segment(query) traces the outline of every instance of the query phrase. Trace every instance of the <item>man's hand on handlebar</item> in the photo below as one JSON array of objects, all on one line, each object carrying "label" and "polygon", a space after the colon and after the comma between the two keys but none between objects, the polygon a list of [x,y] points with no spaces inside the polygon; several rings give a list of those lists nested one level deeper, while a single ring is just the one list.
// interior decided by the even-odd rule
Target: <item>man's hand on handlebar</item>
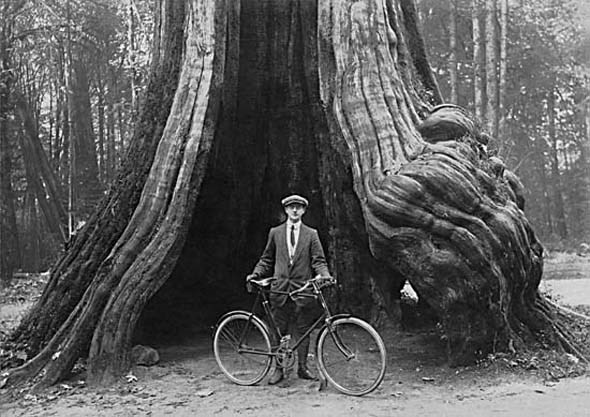
[{"label": "man's hand on handlebar", "polygon": [[246,289],[248,293],[251,293],[255,290],[250,282],[250,281],[259,277],[255,274],[250,274],[246,276]]},{"label": "man's hand on handlebar", "polygon": [[327,275],[321,276],[323,275],[318,274],[312,279],[319,283],[320,287],[333,285],[336,284],[336,280],[333,276]]}]

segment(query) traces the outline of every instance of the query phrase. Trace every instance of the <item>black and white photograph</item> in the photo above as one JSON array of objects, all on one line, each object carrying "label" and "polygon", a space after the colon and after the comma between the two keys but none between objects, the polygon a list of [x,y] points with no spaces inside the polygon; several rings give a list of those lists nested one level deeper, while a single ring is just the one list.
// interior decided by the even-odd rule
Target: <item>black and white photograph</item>
[{"label": "black and white photograph", "polygon": [[394,416],[589,417],[590,411],[590,0],[0,0],[0,416],[5,417],[251,416],[262,417],[385,417]]}]

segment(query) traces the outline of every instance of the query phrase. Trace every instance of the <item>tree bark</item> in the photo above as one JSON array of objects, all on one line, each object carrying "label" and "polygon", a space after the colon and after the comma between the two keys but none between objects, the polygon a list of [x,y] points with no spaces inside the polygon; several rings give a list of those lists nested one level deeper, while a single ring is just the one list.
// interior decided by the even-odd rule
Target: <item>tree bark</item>
[{"label": "tree bark", "polygon": [[[46,345],[77,304],[100,265],[105,259],[122,233],[137,204],[165,123],[175,90],[178,73],[179,52],[182,44],[182,32],[177,27],[183,23],[173,19],[166,19],[167,14],[174,15],[174,7],[167,3],[160,25],[163,37],[159,38],[152,63],[153,76],[149,86],[142,119],[138,121],[126,162],[119,172],[115,186],[111,190],[107,199],[102,202],[82,234],[74,241],[68,252],[55,266],[50,280],[40,301],[17,329],[12,338],[15,343],[27,343],[30,355],[38,353],[42,346]],[[175,8],[182,9],[182,5]]]},{"label": "tree bark", "polygon": [[432,108],[426,101],[434,97],[427,66],[416,69],[425,57],[419,41],[407,39],[418,34],[414,2],[387,0],[305,2],[292,0],[270,2],[217,0],[185,1],[162,0],[158,5],[151,83],[130,151],[111,192],[54,271],[40,302],[12,336],[12,343],[27,343],[35,357],[9,374],[8,385],[39,375],[41,387],[63,378],[80,356],[88,356],[88,381],[105,384],[126,372],[136,323],[165,314],[168,325],[188,310],[201,320],[213,320],[219,309],[237,305],[244,298],[243,279],[260,254],[268,227],[282,221],[281,197],[294,191],[308,195],[311,204],[305,221],[318,228],[329,254],[330,270],[339,280],[338,310],[351,311],[380,324],[395,319],[400,288],[407,279],[441,319],[451,363],[462,363],[496,349],[544,340],[574,348],[555,326],[550,307],[537,291],[542,269],[542,250],[518,203],[517,181],[494,168],[482,145],[486,137],[463,109],[448,104]]}]

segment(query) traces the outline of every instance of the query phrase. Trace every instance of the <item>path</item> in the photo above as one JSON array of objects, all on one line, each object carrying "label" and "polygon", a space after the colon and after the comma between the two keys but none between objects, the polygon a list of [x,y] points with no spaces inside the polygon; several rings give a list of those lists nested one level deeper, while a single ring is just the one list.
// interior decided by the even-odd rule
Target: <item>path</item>
[{"label": "path", "polygon": [[[527,417],[540,416],[590,416],[590,377],[551,379],[530,371],[506,358],[469,367],[451,369],[447,366],[440,340],[433,331],[408,333],[391,332],[384,335],[390,345],[388,371],[382,386],[374,393],[362,398],[347,397],[330,389],[319,392],[317,383],[302,381],[292,376],[286,386],[270,387],[264,384],[253,387],[241,387],[228,382],[218,369],[211,352],[210,335],[201,335],[199,339],[160,349],[161,361],[156,367],[135,369],[128,380],[106,390],[87,389],[77,378],[52,388],[37,396],[28,394],[6,403],[6,398],[0,397],[0,417],[148,416],[253,416],[262,417],[295,416],[315,417],[334,416],[520,416]],[[542,281],[541,290],[550,292],[558,302],[569,305],[590,304],[590,259],[574,259],[552,260],[546,268],[548,280]],[[3,305],[2,311],[10,316],[18,314],[17,310]]]}]

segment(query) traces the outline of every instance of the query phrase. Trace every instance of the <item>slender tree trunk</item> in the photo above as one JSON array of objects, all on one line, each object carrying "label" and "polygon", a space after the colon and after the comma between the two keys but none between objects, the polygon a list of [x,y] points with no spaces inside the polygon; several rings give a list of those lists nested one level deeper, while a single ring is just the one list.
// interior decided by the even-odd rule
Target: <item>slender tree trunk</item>
[{"label": "slender tree trunk", "polygon": [[580,181],[582,190],[581,207],[580,214],[581,224],[580,231],[584,236],[588,236],[590,233],[590,99],[586,99],[583,114],[584,127],[582,135],[584,137],[581,141],[580,152],[580,163],[581,167],[578,180]]},{"label": "slender tree trunk", "polygon": [[105,95],[105,88],[104,81],[102,77],[102,73],[100,70],[100,66],[98,66],[97,85],[98,92],[97,96],[98,104],[98,156],[99,178],[102,183],[106,185],[110,183],[107,175],[106,162],[107,159],[106,154],[106,143],[107,139],[106,136]]},{"label": "slender tree trunk", "polygon": [[457,41],[457,0],[451,0],[449,26],[449,74],[451,91],[450,94],[450,102],[458,105],[458,77],[457,70],[458,72]]},{"label": "slender tree trunk", "polygon": [[[62,107],[61,96],[59,86],[59,81],[55,81],[54,90],[55,94],[54,98],[55,102],[55,108],[53,113],[54,133],[54,144],[52,147],[53,152],[50,155],[52,165],[58,179],[61,179],[60,166],[60,156],[63,140],[63,133],[61,129],[61,123]],[[61,180],[59,184],[62,184]]]},{"label": "slender tree trunk", "polygon": [[28,186],[25,194],[23,220],[22,224],[24,231],[22,242],[22,247],[23,261],[21,267],[24,271],[33,272],[40,272],[40,234],[39,215],[37,210],[36,197],[36,191],[32,190],[33,187]]},{"label": "slender tree trunk", "polygon": [[115,142],[115,123],[114,110],[112,100],[112,96],[110,93],[107,97],[107,101],[106,122],[107,126],[106,131],[106,174],[107,182],[110,183],[115,175],[115,169],[116,165],[115,158],[116,151]]},{"label": "slender tree trunk", "polygon": [[555,115],[556,111],[555,106],[555,94],[552,89],[548,94],[547,103],[549,138],[551,145],[551,181],[552,197],[554,209],[556,230],[560,238],[567,239],[568,235],[563,194],[563,186],[559,164],[557,144],[557,137]]},{"label": "slender tree trunk", "polygon": [[34,191],[48,226],[56,241],[62,243],[66,241],[67,215],[62,203],[63,194],[40,141],[32,112],[25,98],[21,96],[17,98],[17,109],[24,128],[24,133],[21,137],[21,146],[25,168],[27,173],[27,180],[30,186],[30,190]]},{"label": "slender tree trunk", "polygon": [[[133,0],[127,0],[127,42],[128,46],[127,57],[128,63],[131,73],[130,79],[131,85],[131,100],[132,114],[135,114],[137,107],[137,81],[136,59],[137,49],[135,35],[136,28],[134,14]],[[132,121],[135,117],[131,117]]]},{"label": "slender tree trunk", "polygon": [[549,180],[547,173],[546,160],[544,155],[546,150],[544,146],[536,141],[533,144],[532,154],[533,168],[540,183],[541,206],[542,208],[542,218],[544,225],[544,231],[550,235],[554,233],[554,224],[553,215],[551,207],[551,190]]},{"label": "slender tree trunk", "polygon": [[508,60],[507,56],[508,24],[508,0],[500,0],[500,51],[499,74],[498,112],[499,116],[498,129],[498,134],[500,143],[503,144],[507,142],[506,121],[506,105],[507,83],[507,76]]},{"label": "slender tree trunk", "polygon": [[73,114],[71,114],[73,130],[71,163],[74,169],[72,178],[73,182],[73,193],[75,205],[74,216],[77,220],[86,220],[94,210],[102,196],[102,186],[100,182],[93,124],[93,117],[90,100],[90,88],[86,66],[79,60],[75,60],[73,66],[73,78],[71,99],[73,104],[72,108]]},{"label": "slender tree trunk", "polygon": [[0,287],[12,279],[13,272],[19,264],[20,258],[19,250],[20,246],[16,221],[15,200],[12,184],[13,158],[12,151],[14,144],[11,140],[9,125],[10,115],[12,110],[11,97],[11,91],[13,84],[11,61],[12,45],[12,30],[14,22],[14,16],[23,5],[23,1],[16,2],[4,1],[0,4],[0,103]]},{"label": "slender tree trunk", "polygon": [[116,123],[118,134],[116,135],[115,146],[116,153],[115,154],[115,167],[119,166],[121,159],[121,155],[126,148],[126,134],[127,130],[125,125],[121,107],[119,105],[116,110]]},{"label": "slender tree trunk", "polygon": [[[20,246],[16,220],[15,202],[15,198],[12,185],[12,161],[13,157],[12,152],[13,144],[8,133],[8,113],[9,109],[8,104],[8,90],[10,83],[6,77],[0,76],[0,194],[0,286],[7,284],[12,278],[13,272],[18,266],[20,257],[19,250]],[[1,71],[5,74],[9,71]]]},{"label": "slender tree trunk", "polygon": [[485,91],[484,74],[484,49],[482,46],[482,25],[481,0],[472,0],[472,24],[473,46],[473,68],[474,114],[479,121],[484,121],[485,114],[484,107],[484,95]]},{"label": "slender tree trunk", "polygon": [[486,0],[485,8],[486,12],[486,35],[485,39],[486,47],[486,124],[487,130],[494,138],[498,138],[498,46],[497,42],[498,38],[497,33],[497,0]]},{"label": "slender tree trunk", "polygon": [[73,58],[71,32],[71,5],[70,0],[66,0],[66,10],[68,26],[64,56],[63,73],[65,89],[65,105],[64,109],[65,113],[64,122],[65,128],[68,132],[67,139],[67,143],[64,143],[64,150],[67,150],[65,158],[67,169],[64,173],[66,177],[67,189],[68,237],[74,236],[76,226],[76,210],[77,198],[76,193],[77,189],[75,185],[77,176],[76,169],[76,153],[74,125],[74,121],[75,107],[73,89],[73,64],[74,66]]},{"label": "slender tree trunk", "polygon": [[[411,59],[420,81],[428,94],[422,99],[433,105],[437,105],[443,102],[442,96],[436,79],[431,68],[428,58],[423,38],[421,34],[415,0],[399,0],[394,2],[390,1],[386,2],[389,16],[403,15],[400,22],[400,27],[392,30],[406,31],[408,35],[403,42],[399,44],[400,50],[398,57],[403,60],[406,59]],[[411,78],[408,73],[410,62],[405,63],[401,66],[407,68],[400,68],[400,74],[407,83]],[[418,107],[422,107],[422,103],[416,103]]]}]

